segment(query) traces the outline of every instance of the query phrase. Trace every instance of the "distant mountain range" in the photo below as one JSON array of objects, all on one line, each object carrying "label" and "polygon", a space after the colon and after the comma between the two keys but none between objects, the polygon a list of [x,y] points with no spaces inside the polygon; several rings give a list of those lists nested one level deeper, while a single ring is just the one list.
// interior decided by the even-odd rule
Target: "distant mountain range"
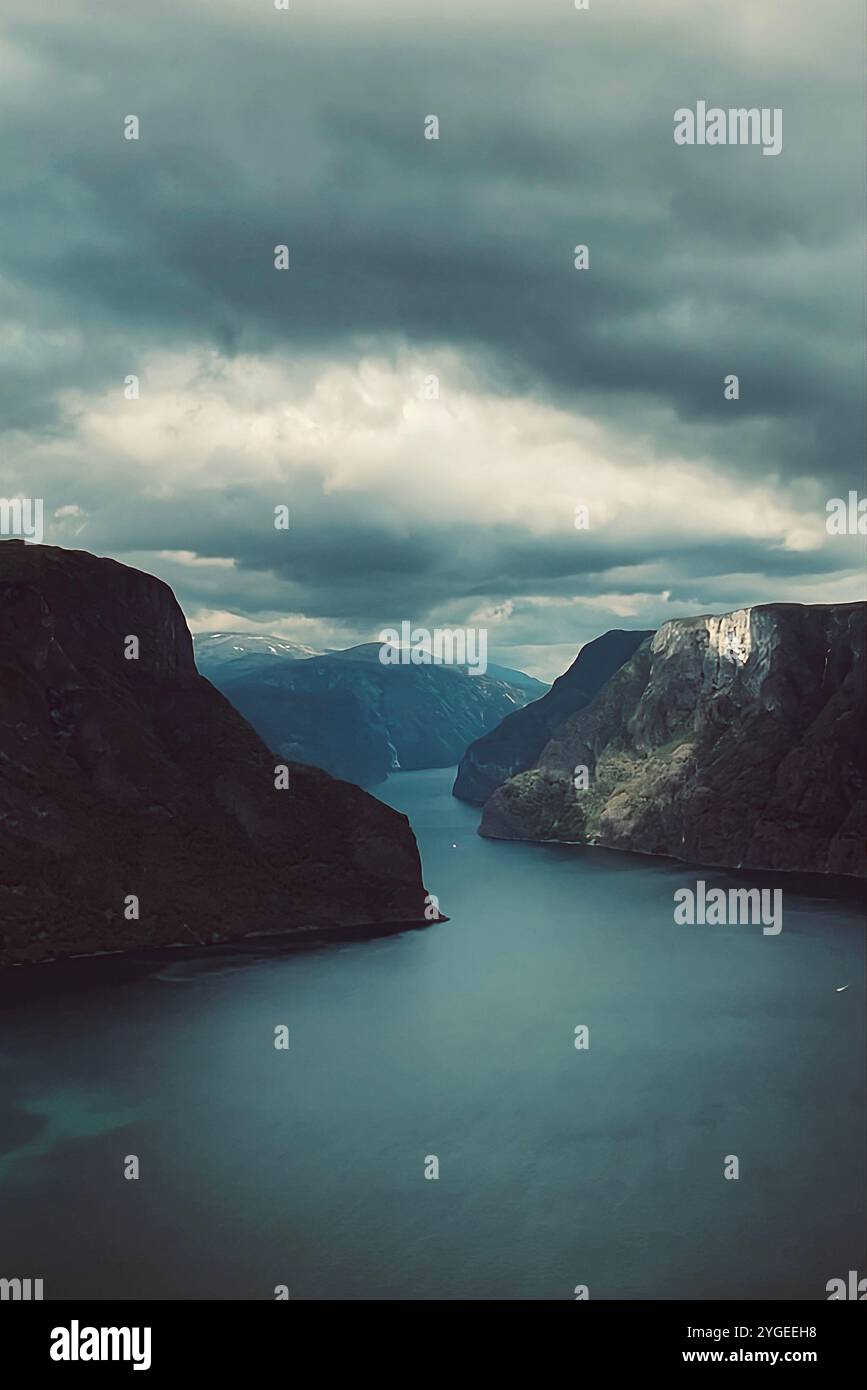
[{"label": "distant mountain range", "polygon": [[259,668],[262,662],[268,663],[275,659],[300,660],[322,655],[322,650],[291,642],[277,636],[241,633],[211,632],[193,635],[194,649],[197,666],[201,673],[212,679],[212,672],[231,669],[233,676],[247,674]]},{"label": "distant mountain range", "polygon": [[425,895],[416,843],[407,819],[357,788],[288,759],[288,786],[276,786],[275,757],[228,701],[197,672],[185,619],[168,585],[135,569],[85,553],[7,540],[0,543],[0,965],[148,946],[233,941],[251,933],[425,923]]},{"label": "distant mountain range", "polygon": [[345,650],[312,655],[276,637],[204,633],[194,638],[198,669],[225,694],[271,748],[285,757],[320,767],[336,776],[368,787],[383,782],[393,770],[449,766],[457,762],[470,742],[549,689],[542,682],[512,669],[489,664],[485,675],[470,675],[465,667],[440,664],[418,665],[382,664],[379,643],[364,644]]},{"label": "distant mountain range", "polygon": [[494,838],[588,843],[670,856],[709,866],[864,875],[867,817],[867,711],[865,707],[865,627],[867,604],[767,604],[723,615],[673,620],[648,637],[585,705],[559,724],[529,767],[497,788],[486,802],[479,833]]}]

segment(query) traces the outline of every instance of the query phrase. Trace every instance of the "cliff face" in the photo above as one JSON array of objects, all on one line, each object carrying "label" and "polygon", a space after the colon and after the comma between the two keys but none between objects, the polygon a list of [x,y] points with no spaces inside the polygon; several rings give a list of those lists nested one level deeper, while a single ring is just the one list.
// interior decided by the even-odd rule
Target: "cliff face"
[{"label": "cliff face", "polygon": [[495,729],[470,744],[461,760],[453,790],[453,796],[481,806],[495,789],[517,773],[533,767],[556,728],[572,714],[584,708],[619,667],[630,658],[649,632],[613,630],[584,646],[569,669],[556,680],[548,693],[524,708],[507,716]]},{"label": "cliff face", "polygon": [[307,660],[273,661],[235,678],[232,664],[212,674],[213,680],[270,745],[287,756],[311,762],[332,773],[368,786],[385,779],[390,771],[449,766],[456,762],[471,739],[498,723],[507,713],[528,703],[534,683],[527,677],[514,684],[490,674],[469,675],[464,667],[449,665],[385,665],[379,660],[380,644],[373,643]]},{"label": "cliff face", "polygon": [[[406,819],[361,791],[311,767],[289,764],[288,791],[275,788],[275,757],[231,705],[196,671],[190,635],[170,588],[151,576],[87,553],[0,542],[0,964],[151,945],[209,943],[240,938],[249,933],[323,926],[424,922],[424,897],[417,846]],[[139,660],[124,659],[128,637],[138,637]],[[139,919],[127,918],[129,894],[139,898]]]},{"label": "cliff face", "polygon": [[332,776],[366,788],[385,782],[395,763],[394,752],[383,729],[368,722],[359,701],[349,690],[324,690],[317,694],[297,692],[270,685],[257,676],[218,686],[267,744],[284,758],[303,762],[325,770]]},{"label": "cliff face", "polygon": [[[859,874],[867,872],[864,853],[867,743],[865,716],[865,603],[824,606],[764,605],[718,617],[700,617],[666,623],[609,681],[586,709],[564,722],[544,748],[534,768],[501,787],[487,804],[479,832],[490,837],[579,841],[676,857],[706,865]],[[588,769],[589,787],[580,788],[582,766]]]}]

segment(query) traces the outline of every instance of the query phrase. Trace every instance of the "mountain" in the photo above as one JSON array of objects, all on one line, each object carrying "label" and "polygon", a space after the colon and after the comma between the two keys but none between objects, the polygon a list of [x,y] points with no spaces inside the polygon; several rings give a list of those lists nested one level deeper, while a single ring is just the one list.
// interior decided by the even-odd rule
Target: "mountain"
[{"label": "mountain", "polygon": [[449,766],[457,762],[469,742],[498,723],[506,713],[525,706],[535,690],[546,691],[543,684],[520,674],[521,682],[485,675],[470,675],[466,667],[446,664],[387,665],[380,662],[380,643],[371,643],[305,660],[257,659],[256,669],[235,675],[235,663],[206,670],[210,677],[269,745],[283,755],[318,765],[333,774],[367,786],[383,781],[391,770]]},{"label": "mountain", "polygon": [[263,663],[269,663],[274,660],[299,660],[321,655],[322,651],[302,644],[290,642],[279,636],[247,633],[223,632],[193,634],[194,655],[197,667],[202,674],[211,677],[211,671],[232,669],[233,674],[247,673]]},{"label": "mountain", "polygon": [[[865,603],[831,605],[769,604],[727,614],[671,621],[660,628],[604,686],[590,705],[564,722],[544,748],[535,765],[501,787],[486,804],[479,833],[494,838],[578,841],[669,856],[711,866],[863,875],[867,787],[867,722],[865,718]],[[575,768],[588,768],[588,790],[575,790]]]},{"label": "mountain", "polygon": [[334,777],[368,787],[384,782],[395,764],[395,754],[384,729],[370,721],[360,700],[352,691],[339,688],[317,692],[295,691],[267,681],[258,674],[233,682],[212,679],[268,746],[285,759],[306,763],[324,770]]},{"label": "mountain", "polygon": [[453,790],[453,796],[481,806],[497,787],[517,773],[533,766],[552,733],[568,716],[586,706],[609,678],[650,634],[648,630],[636,631],[612,630],[584,646],[569,669],[555,681],[549,692],[525,707],[507,716],[498,726],[470,745],[461,760]]},{"label": "mountain", "polygon": [[[224,942],[260,932],[424,922],[424,895],[417,846],[406,819],[352,785],[334,781],[320,770],[290,763],[286,791],[275,786],[275,757],[225,698],[196,671],[190,634],[170,588],[152,576],[88,553],[6,540],[0,550],[0,964],[155,945]],[[125,658],[136,638],[139,659]]]},{"label": "mountain", "polygon": [[[474,681],[486,678],[517,689],[526,691],[531,698],[539,698],[551,688],[536,678],[514,669],[487,662],[484,675],[473,676]],[[377,642],[358,644],[351,648],[321,654],[331,660],[371,663],[386,670],[399,669],[426,669],[422,667],[397,667],[383,664],[380,659],[381,644]],[[458,671],[464,675],[468,674],[468,667],[447,663],[435,656],[428,665],[439,670]]]},{"label": "mountain", "polygon": [[539,680],[523,672],[493,663],[487,663],[487,675],[510,685],[527,691],[530,699],[534,701],[542,697],[551,689],[550,685]]}]

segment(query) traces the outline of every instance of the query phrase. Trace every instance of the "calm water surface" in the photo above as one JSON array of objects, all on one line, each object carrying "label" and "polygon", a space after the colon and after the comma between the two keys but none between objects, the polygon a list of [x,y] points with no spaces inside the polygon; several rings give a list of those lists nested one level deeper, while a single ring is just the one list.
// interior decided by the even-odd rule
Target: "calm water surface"
[{"label": "calm water surface", "polygon": [[[0,978],[0,1276],[43,1277],[46,1297],[272,1298],[275,1284],[288,1284],[292,1299],[569,1299],[576,1284],[589,1284],[591,1298],[824,1298],[826,1280],[864,1266],[865,1005],[864,913],[855,900],[791,893],[781,877],[732,878],[605,851],[495,843],[477,837],[478,813],[449,796],[453,770],[396,775],[381,796],[409,815],[422,849],[426,882],[452,920],[429,930],[302,950],[83,962],[8,972]],[[766,938],[759,927],[675,926],[673,890],[703,876],[710,882],[785,887],[783,932]],[[290,1049],[276,1052],[272,1036],[280,1023],[290,1029]],[[124,1157],[140,1158],[140,1180],[123,1179]],[[723,1180],[726,1155],[739,1157],[740,1179]],[[590,1050],[572,1045],[578,1024],[590,1026]],[[423,1179],[427,1155],[439,1158],[439,1181]]]}]

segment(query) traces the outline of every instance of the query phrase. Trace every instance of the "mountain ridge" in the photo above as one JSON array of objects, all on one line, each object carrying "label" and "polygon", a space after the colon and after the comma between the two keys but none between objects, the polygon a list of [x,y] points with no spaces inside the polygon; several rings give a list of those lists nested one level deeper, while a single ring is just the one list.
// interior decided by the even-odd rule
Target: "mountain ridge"
[{"label": "mountain ridge", "polygon": [[589,702],[608,678],[631,656],[640,642],[650,635],[650,630],[613,629],[583,646],[572,663],[545,695],[509,715],[496,727],[468,746],[460,762],[453,788],[453,796],[481,806],[499,785],[531,766],[560,722]]},{"label": "mountain ridge", "polygon": [[[712,866],[864,875],[865,806],[865,619],[867,603],[819,605],[761,604],[729,613],[670,620],[644,642],[587,706],[564,722],[544,747],[534,767],[501,786],[485,806],[479,833],[488,837],[580,842],[666,855]],[[575,786],[587,768],[587,789]]]},{"label": "mountain ridge", "polygon": [[385,780],[391,771],[450,766],[457,762],[469,742],[512,710],[525,706],[537,689],[543,694],[547,687],[522,673],[522,683],[510,683],[489,672],[471,675],[466,667],[440,662],[383,664],[379,658],[381,643],[367,643],[304,660],[257,660],[255,667],[236,677],[234,661],[207,672],[209,677],[251,723],[270,746],[284,754],[320,766],[332,774],[369,787]]}]

